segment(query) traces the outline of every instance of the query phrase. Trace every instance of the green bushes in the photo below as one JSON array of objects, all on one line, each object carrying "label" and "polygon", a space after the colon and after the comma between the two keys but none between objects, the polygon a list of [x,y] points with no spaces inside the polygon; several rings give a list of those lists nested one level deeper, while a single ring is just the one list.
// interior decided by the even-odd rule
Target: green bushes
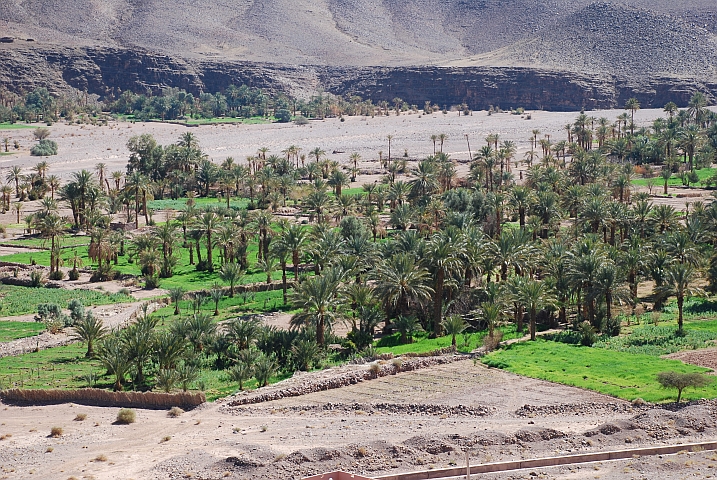
[{"label": "green bushes", "polygon": [[57,155],[58,151],[58,147],[57,143],[51,140],[43,139],[38,142],[31,150],[31,156],[50,156]]}]

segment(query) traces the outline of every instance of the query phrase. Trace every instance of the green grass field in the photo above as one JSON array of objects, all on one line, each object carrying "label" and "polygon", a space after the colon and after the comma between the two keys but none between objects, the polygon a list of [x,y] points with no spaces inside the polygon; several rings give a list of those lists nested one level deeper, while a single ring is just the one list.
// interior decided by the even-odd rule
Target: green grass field
[{"label": "green grass field", "polygon": [[46,329],[45,328],[44,324],[35,322],[22,322],[0,321],[0,342],[7,342],[18,339],[37,335]]},{"label": "green grass field", "polygon": [[[712,177],[717,172],[717,168],[704,168],[696,170],[699,178],[699,186],[705,186],[704,181],[708,178]],[[668,181],[668,186],[674,187],[679,186],[683,186],[682,181],[677,174],[673,174],[671,178]],[[660,176],[652,178],[653,184],[653,189],[658,189],[659,193],[663,191],[661,189],[664,184],[664,180]],[[637,178],[632,180],[632,185],[638,186],[647,187],[648,183],[648,179],[644,178]]]},{"label": "green grass field", "polygon": [[95,290],[88,290],[80,289],[76,290],[54,289],[41,287],[37,288],[4,285],[0,285],[0,316],[13,316],[37,312],[37,305],[41,303],[55,303],[65,308],[70,299],[79,299],[87,306],[132,302],[136,301],[133,297],[118,293],[112,294]]},{"label": "green grass field", "polygon": [[44,124],[30,125],[31,124],[16,123],[10,124],[12,123],[0,123],[0,130],[13,130],[24,129],[37,128],[40,126],[44,126]]},{"label": "green grass field", "polygon": [[[164,288],[181,287],[188,291],[192,291],[212,288],[214,283],[221,283],[217,273],[220,267],[220,249],[213,248],[213,260],[215,264],[215,273],[197,271],[194,265],[189,265],[189,251],[185,247],[174,250],[180,254],[179,262],[174,271],[174,276],[161,280],[160,287]],[[24,252],[0,257],[0,261],[29,264],[35,261],[38,265],[49,266],[50,256],[49,250],[39,252]],[[258,249],[256,243],[249,243],[248,254],[249,268],[241,283],[243,284],[264,282],[267,274],[255,269]],[[118,257],[118,264],[113,268],[123,274],[130,274],[136,276],[141,276],[140,266],[136,262],[128,263],[129,255]],[[84,266],[94,265],[87,256],[87,247],[77,247],[77,254],[82,257]],[[281,270],[272,273],[272,280],[281,280]],[[66,265],[70,265],[68,260],[74,253],[69,251],[63,255]],[[202,259],[206,258],[206,251],[204,243],[202,243]],[[286,275],[291,279],[291,272]],[[195,263],[197,259],[195,251]]]},{"label": "green grass field", "polygon": [[[591,390],[630,401],[639,398],[651,402],[662,402],[675,401],[676,391],[662,389],[656,379],[656,374],[661,371],[694,372],[705,373],[708,369],[681,363],[676,360],[669,360],[647,355],[621,352],[599,348],[584,347],[548,341],[539,341],[514,344],[504,349],[492,353],[483,358],[483,363],[492,367],[504,369],[517,374]],[[682,394],[685,400],[717,397],[717,383],[713,383],[707,387],[699,389],[688,389]]]},{"label": "green grass field", "polygon": [[[174,200],[170,199],[154,200],[148,202],[148,208],[156,210],[166,210],[168,209],[180,211],[186,209],[187,199],[185,198]],[[217,206],[226,207],[226,198],[201,197],[203,198],[194,198],[195,206],[199,207],[206,206]],[[249,204],[249,198],[236,198],[232,197],[230,200],[230,206],[238,208],[246,208]]]},{"label": "green grass field", "polygon": [[[113,379],[106,375],[99,361],[85,358],[86,346],[82,344],[74,344],[68,346],[49,349],[17,356],[0,358],[0,388],[35,388],[40,389],[59,388],[63,389],[74,388],[84,388],[89,386],[87,376],[92,373],[98,377],[96,386],[100,388],[111,389],[113,385]],[[209,402],[238,391],[238,384],[230,381],[224,371],[203,369],[193,387],[203,386]],[[244,389],[254,389],[257,385],[255,379],[244,382]],[[270,382],[274,383],[289,377],[285,374],[280,374],[271,378]]]},{"label": "green grass field", "polygon": [[[14,245],[18,245],[37,248],[40,249],[49,249],[51,244],[50,239],[35,237],[28,238],[24,238],[12,240],[0,240],[0,244],[13,246]],[[59,240],[62,248],[72,248],[81,245],[89,245],[91,237],[82,235],[63,235]]]},{"label": "green grass field", "polygon": [[[408,353],[426,353],[451,346],[451,336],[445,336],[434,338],[430,338],[427,332],[422,332],[414,336],[413,343],[405,344],[400,344],[400,334],[396,333],[385,336],[375,343],[375,348],[378,353],[392,353],[395,355],[400,355]],[[467,353],[482,345],[483,339],[487,334],[487,331],[463,334],[456,336],[457,350],[460,352]],[[514,325],[509,325],[499,328],[503,333],[503,340],[507,340],[521,337],[525,334],[519,334],[516,330]]]}]

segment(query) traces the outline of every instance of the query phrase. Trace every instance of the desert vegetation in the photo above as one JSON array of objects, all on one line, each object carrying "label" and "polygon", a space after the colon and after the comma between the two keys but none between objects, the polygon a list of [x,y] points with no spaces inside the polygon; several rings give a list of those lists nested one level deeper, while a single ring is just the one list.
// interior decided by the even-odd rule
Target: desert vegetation
[{"label": "desert vegetation", "polygon": [[[67,386],[104,386],[119,390],[210,390],[210,399],[244,388],[261,387],[295,372],[382,354],[424,353],[452,348],[462,352],[494,349],[507,339],[536,338],[541,330],[558,329],[543,341],[493,353],[486,362],[525,374],[546,377],[516,363],[509,353],[541,348],[576,348],[584,355],[654,355],[655,369],[666,370],[656,355],[706,346],[716,337],[709,328],[695,331],[695,299],[715,290],[714,203],[692,202],[686,212],[652,200],[667,194],[674,177],[685,186],[711,185],[717,134],[715,116],[707,107],[707,98],[698,92],[684,110],[671,103],[650,127],[633,124],[640,103],[632,98],[617,119],[593,118],[582,112],[565,129],[565,139],[542,136],[539,130],[529,131],[530,149],[519,158],[515,143],[488,134],[465,167],[442,151],[448,135],[438,133],[425,140],[434,153],[418,160],[392,151],[392,135],[375,161],[378,181],[361,183],[360,155],[351,155],[351,163],[340,165],[324,149],[289,146],[278,153],[262,147],[248,159],[225,158],[219,165],[207,159],[197,135],[185,132],[173,144],[161,145],[148,133],[130,138],[127,170],[110,172],[104,164],[76,172],[64,182],[52,178],[50,164],[41,162],[30,172],[9,168],[2,206],[20,214],[26,201],[39,201],[39,208],[25,217],[25,238],[6,242],[40,250],[3,256],[1,260],[34,266],[28,286],[2,286],[0,292],[8,301],[16,290],[25,301],[3,303],[8,315],[35,312],[50,332],[68,331],[86,346],[81,356],[62,366]],[[124,293],[110,295],[75,289],[73,303],[62,298],[63,289],[42,288],[44,282],[75,282],[82,272],[93,282],[119,280],[155,291],[170,304],[153,312],[143,309],[129,328],[109,332],[84,306],[132,300]],[[221,94],[236,99],[217,115],[261,116],[270,100],[258,91],[242,87]],[[12,368],[17,359],[1,359],[0,377],[5,385],[47,386],[46,372],[24,375]],[[127,114],[151,107],[156,99],[127,94],[120,98]],[[256,314],[280,312],[291,315],[290,330],[266,326]],[[663,315],[660,333],[635,324],[653,315]],[[662,347],[647,351],[634,346],[645,336],[657,336]],[[344,114],[349,102],[338,109],[302,111],[308,116]],[[72,346],[33,354],[46,359],[78,350]],[[168,91],[160,98],[175,101],[183,92]],[[405,106],[397,98],[392,111],[399,115]],[[276,97],[270,103],[278,108],[288,100]],[[654,371],[646,384],[658,389]],[[37,293],[46,301],[26,301]],[[10,338],[31,334],[9,332]]]}]

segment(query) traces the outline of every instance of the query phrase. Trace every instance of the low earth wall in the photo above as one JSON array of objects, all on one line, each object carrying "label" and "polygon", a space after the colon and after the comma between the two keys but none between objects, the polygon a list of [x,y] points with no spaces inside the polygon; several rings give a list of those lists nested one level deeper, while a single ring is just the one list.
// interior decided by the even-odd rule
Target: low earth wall
[{"label": "low earth wall", "polygon": [[[479,474],[565,465],[626,459],[642,456],[667,455],[685,451],[689,452],[712,451],[717,450],[717,442],[704,442],[679,445],[659,446],[603,452],[587,453],[564,456],[490,463],[470,466],[470,474]],[[455,477],[465,477],[467,471],[466,466],[443,469],[439,469],[398,474],[392,474],[374,477],[374,480],[416,480],[437,479]]]},{"label": "low earth wall", "polygon": [[187,392],[169,393],[147,392],[115,392],[98,389],[86,388],[88,389],[69,390],[13,389],[0,391],[0,398],[4,403],[19,405],[44,405],[70,403],[74,403],[91,406],[114,407],[129,407],[147,409],[166,409],[177,406],[187,409],[196,407],[206,402],[205,393]]}]

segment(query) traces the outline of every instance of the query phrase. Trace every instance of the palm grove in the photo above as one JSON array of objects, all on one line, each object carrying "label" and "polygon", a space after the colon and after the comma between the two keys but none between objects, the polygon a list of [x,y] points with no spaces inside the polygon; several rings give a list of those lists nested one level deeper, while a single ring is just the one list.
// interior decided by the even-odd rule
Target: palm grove
[{"label": "palm grove", "polygon": [[[530,150],[516,159],[516,145],[491,134],[473,158],[467,178],[458,178],[454,161],[441,149],[415,163],[380,153],[377,161],[385,173],[381,182],[365,184],[359,196],[341,191],[361,174],[358,153],[351,156],[351,164],[341,166],[319,148],[305,151],[294,145],[274,154],[263,148],[243,162],[228,157],[219,166],[204,156],[196,136],[187,132],[173,145],[161,146],[149,134],[132,138],[128,144],[131,155],[126,172],[110,172],[100,163],[93,172],[79,171],[62,187],[48,185],[50,177],[37,170],[24,179],[9,173],[4,203],[9,207],[13,181],[46,184],[41,210],[27,220],[28,226],[52,241],[51,274],[60,279],[59,246],[66,224],[59,216],[55,194],[71,208],[73,228],[90,232],[89,258],[97,264],[93,277],[98,280],[112,278],[118,256],[128,256],[139,264],[148,289],[173,275],[183,248],[195,269],[217,274],[213,289],[191,293],[175,287],[169,293],[179,319],[167,329],[159,329],[149,313],[125,330],[108,334],[88,315],[77,334],[90,344],[87,355],[96,355],[121,389],[130,376],[134,388],[190,386],[203,368],[227,369],[227,378],[240,384],[253,376],[261,386],[279,371],[287,372],[319,365],[330,344],[341,344],[343,355],[371,354],[375,332],[397,332],[405,343],[423,329],[433,336],[455,335],[467,330],[488,330],[493,343],[500,340],[500,326],[512,324],[535,340],[538,323],[576,329],[586,338],[620,333],[620,313],[637,309],[639,284],[650,280],[653,289],[646,298],[658,311],[670,297],[677,300],[680,333],[685,299],[702,294],[703,276],[713,290],[717,285],[717,260],[714,254],[717,203],[692,202],[688,213],[667,205],[653,205],[647,193],[633,193],[632,182],[639,175],[684,178],[713,163],[717,146],[717,122],[703,95],[696,93],[686,110],[667,104],[664,117],[637,129],[632,118],[640,104],[632,99],[615,122],[581,113],[566,129],[567,140],[553,141],[535,129],[530,136]],[[220,300],[233,295],[249,272],[264,272],[269,283],[274,272],[280,272],[283,301],[296,309],[290,332],[264,326],[257,319],[237,318],[218,326],[200,305],[213,301],[216,314]],[[186,207],[162,224],[155,224],[148,201],[165,198],[187,198]],[[111,217],[119,215],[142,229],[129,236],[108,230]],[[336,338],[331,329],[341,321],[351,330],[346,338]],[[297,208],[296,221],[276,214],[286,205]],[[224,201],[198,207],[196,199],[213,196]],[[521,161],[528,167],[524,178],[516,178],[514,170]],[[183,315],[178,305],[185,298],[191,299],[191,309]]]}]

